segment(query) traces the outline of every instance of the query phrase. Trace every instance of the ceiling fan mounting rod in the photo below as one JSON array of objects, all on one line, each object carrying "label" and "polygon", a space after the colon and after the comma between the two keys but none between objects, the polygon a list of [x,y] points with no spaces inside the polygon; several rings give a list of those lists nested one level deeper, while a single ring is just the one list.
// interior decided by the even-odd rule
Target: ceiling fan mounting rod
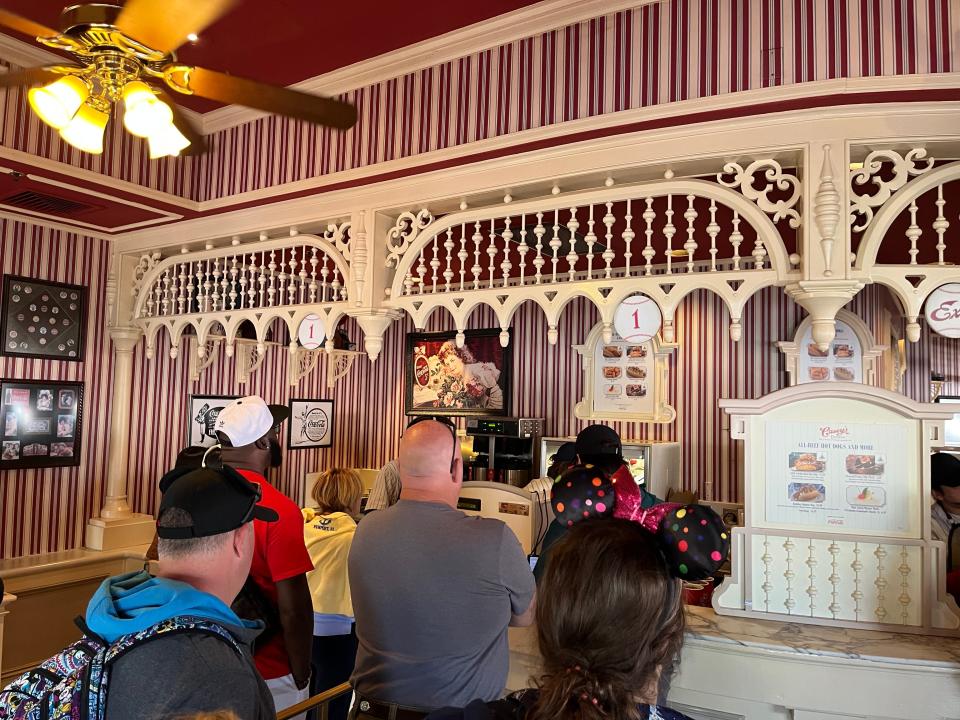
[{"label": "ceiling fan mounting rod", "polygon": [[141,65],[121,52],[112,50],[105,50],[94,57],[94,72],[111,101],[116,101],[120,99],[123,88],[128,82],[138,79],[141,71]]}]

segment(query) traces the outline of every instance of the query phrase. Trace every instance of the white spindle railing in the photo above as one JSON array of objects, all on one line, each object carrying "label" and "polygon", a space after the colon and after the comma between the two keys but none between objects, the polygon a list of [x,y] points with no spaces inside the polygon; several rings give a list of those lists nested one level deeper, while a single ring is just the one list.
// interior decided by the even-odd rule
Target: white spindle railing
[{"label": "white spindle railing", "polygon": [[218,251],[205,251],[168,259],[157,264],[152,278],[144,277],[145,283],[140,286],[137,317],[146,318],[273,308],[307,304],[341,302],[347,299],[345,264],[342,259],[333,257],[330,251],[298,237],[282,243],[264,243],[264,248],[236,246]]},{"label": "white spindle railing", "polygon": [[[397,265],[396,296],[444,293],[657,275],[770,269],[775,258],[785,265],[786,254],[777,238],[778,254],[772,257],[768,245],[771,235],[750,224],[752,247],[743,257],[744,230],[743,204],[725,202],[721,195],[697,192],[702,185],[692,185],[673,192],[643,194],[606,199],[596,194],[597,201],[538,208],[533,200],[521,208],[492,208],[488,214],[471,210],[463,222],[456,216],[428,225],[418,240],[412,237],[409,251],[392,253]],[[639,254],[633,244],[641,232]]]}]

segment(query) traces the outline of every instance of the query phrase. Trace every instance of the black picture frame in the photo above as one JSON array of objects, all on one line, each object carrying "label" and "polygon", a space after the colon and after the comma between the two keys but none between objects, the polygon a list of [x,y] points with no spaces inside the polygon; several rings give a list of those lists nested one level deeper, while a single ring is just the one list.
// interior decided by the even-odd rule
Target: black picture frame
[{"label": "black picture frame", "polygon": [[83,381],[23,380],[5,378],[0,381],[0,470],[30,468],[66,467],[77,466],[81,463],[82,438]]},{"label": "black picture frame", "polygon": [[[198,425],[202,424],[197,420],[199,408],[206,404],[224,401],[220,407],[241,397],[236,395],[219,395],[197,394],[188,396],[186,426],[186,446],[198,446],[209,447],[217,443],[215,438],[199,430]],[[217,417],[210,418],[210,423],[214,422]]]},{"label": "black picture frame", "polygon": [[[14,275],[5,275],[3,279],[0,318],[0,355],[29,358],[52,359],[70,362],[84,362],[88,294],[86,288],[82,286]],[[49,299],[36,304],[36,324],[43,323],[39,329],[58,332],[57,342],[48,332],[42,335],[28,332],[28,327],[37,327],[29,314],[28,295],[39,298],[49,294]]]},{"label": "black picture frame", "polygon": [[[290,398],[288,405],[290,416],[287,422],[287,450],[299,450],[332,447],[336,425],[335,420],[335,402],[331,399],[320,399]],[[321,437],[314,441],[308,436],[306,441],[299,439],[295,440],[293,436],[310,432],[304,429],[304,424],[310,414],[317,411],[323,413],[328,424],[328,429]]]},{"label": "black picture frame", "polygon": [[[456,348],[456,331],[429,333],[407,333],[404,357],[405,396],[405,414],[409,416],[427,415],[460,417],[497,416],[510,416],[512,381],[512,330],[507,347],[500,347],[500,329],[465,330],[463,349]],[[442,370],[436,373],[431,370],[431,358],[435,355],[438,362],[441,355],[451,353],[458,356],[463,368],[460,387],[454,386],[456,370]],[[489,369],[480,368],[481,372],[470,378],[470,366],[492,363],[499,372],[495,383],[490,384]],[[425,355],[417,351],[418,346],[429,345]],[[500,408],[496,406],[496,392],[502,397]],[[428,386],[422,385],[425,371],[429,377]],[[455,388],[453,407],[447,404]],[[415,391],[429,399],[416,400]],[[438,387],[436,378],[438,374],[442,376]],[[437,394],[437,400],[430,399],[431,394]],[[464,349],[470,354],[463,358]],[[474,396],[474,390],[483,394]],[[422,354],[426,360],[417,359]],[[479,383],[471,380],[480,379]]]}]

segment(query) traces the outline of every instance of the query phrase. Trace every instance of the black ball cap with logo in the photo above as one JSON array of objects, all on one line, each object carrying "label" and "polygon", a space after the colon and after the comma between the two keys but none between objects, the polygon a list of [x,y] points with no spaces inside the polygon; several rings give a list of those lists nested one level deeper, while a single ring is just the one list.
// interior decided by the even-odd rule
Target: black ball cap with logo
[{"label": "black ball cap with logo", "polygon": [[203,467],[196,469],[180,468],[170,471],[161,479],[160,488],[162,495],[158,517],[162,517],[165,511],[172,508],[180,509],[190,516],[193,524],[187,527],[157,527],[158,537],[165,539],[184,539],[210,536],[232,531],[254,519],[270,522],[278,521],[279,515],[273,510],[257,504],[261,496],[260,486],[247,480],[235,470],[227,466],[220,468]]}]

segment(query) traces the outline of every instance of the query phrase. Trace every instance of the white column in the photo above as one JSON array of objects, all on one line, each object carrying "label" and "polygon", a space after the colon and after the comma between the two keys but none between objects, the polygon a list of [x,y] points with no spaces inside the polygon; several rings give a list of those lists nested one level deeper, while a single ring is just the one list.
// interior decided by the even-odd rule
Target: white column
[{"label": "white column", "polygon": [[105,550],[151,543],[154,530],[153,516],[133,513],[127,501],[128,457],[133,369],[133,351],[142,336],[140,329],[130,327],[117,327],[109,329],[114,351],[113,395],[111,409],[105,500],[99,516],[88,521],[86,536],[86,546],[92,549]]}]

